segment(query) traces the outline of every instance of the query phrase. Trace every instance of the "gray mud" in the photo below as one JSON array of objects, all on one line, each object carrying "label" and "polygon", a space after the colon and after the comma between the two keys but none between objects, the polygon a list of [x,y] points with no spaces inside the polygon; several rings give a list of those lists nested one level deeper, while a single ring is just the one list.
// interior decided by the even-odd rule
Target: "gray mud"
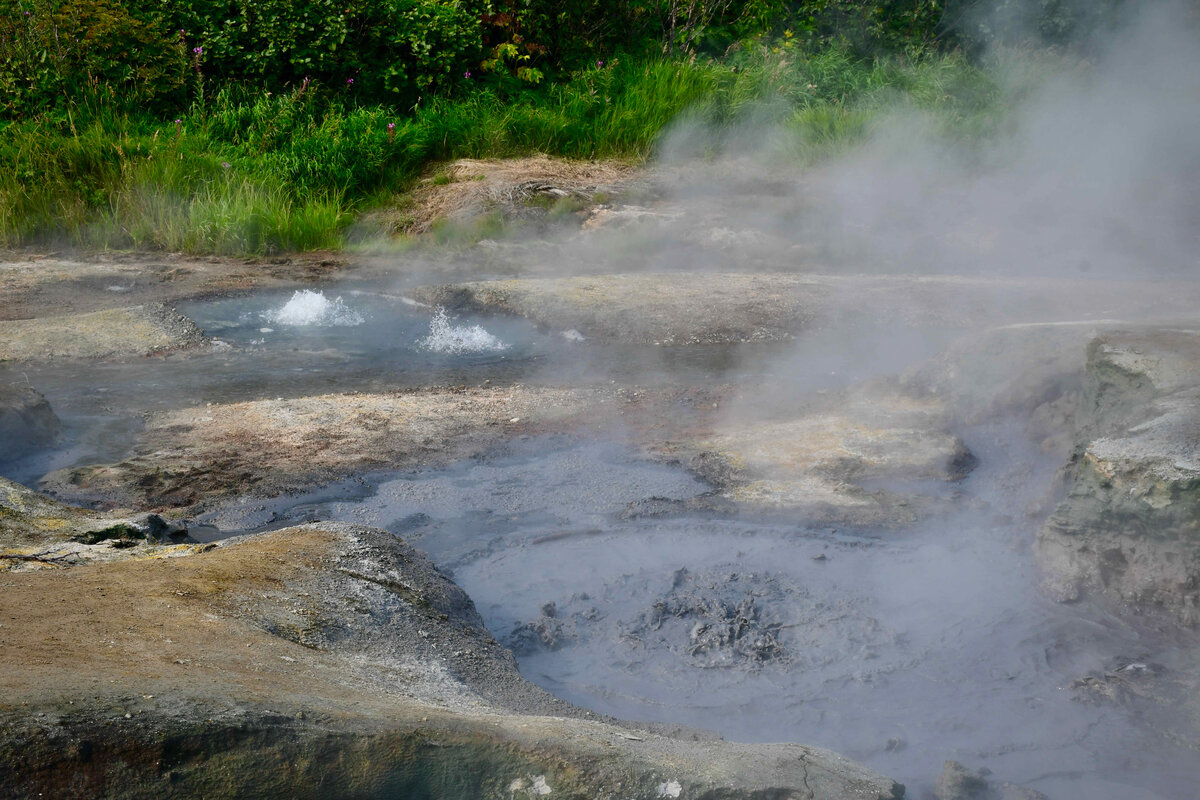
[{"label": "gray mud", "polygon": [[1183,797],[1197,773],[1191,754],[1113,702],[1097,702],[1095,681],[1075,683],[1152,650],[1169,659],[1173,645],[1100,611],[1058,604],[1041,594],[1029,547],[1057,465],[1026,441],[1016,422],[975,427],[966,438],[984,465],[953,491],[965,511],[902,532],[820,527],[736,514],[632,518],[627,512],[652,497],[676,507],[707,494],[707,487],[681,470],[638,460],[619,448],[534,438],[450,470],[369,476],[299,498],[228,508],[206,519],[223,527],[282,526],[300,521],[334,519],[384,527],[420,546],[472,596],[492,633],[516,651],[523,676],[571,702],[617,718],[695,725],[741,741],[806,741],[845,753],[921,791],[947,758],[987,766],[1004,779],[1061,798]]}]

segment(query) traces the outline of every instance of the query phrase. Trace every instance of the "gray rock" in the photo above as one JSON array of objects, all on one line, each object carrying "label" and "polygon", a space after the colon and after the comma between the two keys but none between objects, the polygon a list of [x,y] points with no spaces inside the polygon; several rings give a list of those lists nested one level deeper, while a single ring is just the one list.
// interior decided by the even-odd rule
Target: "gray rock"
[{"label": "gray rock", "polygon": [[1101,335],[1090,344],[1085,387],[1079,417],[1077,450],[1071,466],[1068,494],[1039,532],[1036,549],[1049,589],[1063,601],[1090,597],[1123,610],[1163,613],[1189,625],[1200,621],[1200,334],[1181,330],[1147,329]]},{"label": "gray rock", "polygon": [[61,432],[61,423],[44,397],[30,387],[9,384],[0,386],[0,461],[18,458],[40,448],[53,444]]},{"label": "gray rock", "polygon": [[1047,800],[1046,796],[1040,792],[1022,787],[1006,782],[993,786],[987,778],[991,773],[987,770],[971,771],[958,762],[950,760],[945,762],[944,768],[935,785],[934,796],[939,800]]},{"label": "gray rock", "polygon": [[946,761],[942,772],[936,782],[934,792],[936,800],[988,800],[990,793],[990,788],[984,773],[969,770],[957,761]]}]

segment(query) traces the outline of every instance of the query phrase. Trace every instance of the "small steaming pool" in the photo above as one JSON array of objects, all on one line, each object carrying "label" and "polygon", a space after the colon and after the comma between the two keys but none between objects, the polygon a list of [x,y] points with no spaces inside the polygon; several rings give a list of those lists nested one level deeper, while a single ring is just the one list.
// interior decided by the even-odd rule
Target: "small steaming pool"
[{"label": "small steaming pool", "polygon": [[442,309],[426,307],[401,295],[360,290],[344,291],[299,290],[288,293],[266,293],[183,304],[178,307],[219,344],[251,350],[259,354],[290,352],[336,354],[344,360],[382,360],[397,368],[471,365],[499,360],[527,358],[546,349],[549,339],[523,320],[489,318],[486,330],[478,320],[461,320]]},{"label": "small steaming pool", "polygon": [[34,387],[45,396],[65,426],[59,446],[12,463],[0,461],[4,476],[29,484],[53,469],[123,458],[146,413],[204,404],[348,391],[378,391],[434,385],[519,380],[536,370],[540,362],[573,343],[538,331],[524,320],[464,318],[407,301],[403,296],[375,290],[265,292],[177,304],[213,340],[209,347],[151,358],[59,364],[0,365],[0,379]]},{"label": "small steaming pool", "polygon": [[0,461],[4,476],[29,485],[55,469],[122,459],[147,414],[197,405],[351,391],[374,392],[442,385],[536,383],[548,374],[556,385],[648,382],[701,385],[782,375],[804,391],[844,386],[887,367],[895,369],[939,352],[948,337],[905,330],[855,328],[855,336],[835,327],[809,332],[800,341],[715,344],[678,347],[595,342],[572,330],[540,330],[526,319],[451,313],[415,303],[389,286],[360,285],[310,290],[259,292],[176,304],[213,340],[209,347],[150,358],[58,364],[0,365],[0,380],[32,386],[45,396],[65,426],[57,447],[14,461]]}]

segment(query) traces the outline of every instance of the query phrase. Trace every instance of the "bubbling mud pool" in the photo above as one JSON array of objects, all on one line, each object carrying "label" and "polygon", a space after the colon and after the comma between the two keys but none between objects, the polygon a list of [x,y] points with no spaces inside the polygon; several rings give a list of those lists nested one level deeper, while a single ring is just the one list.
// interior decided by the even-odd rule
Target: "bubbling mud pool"
[{"label": "bubbling mud pool", "polygon": [[1185,797],[1200,771],[1190,753],[1162,742],[1150,726],[1132,724],[1122,709],[1079,702],[1071,689],[1073,679],[1160,646],[1115,618],[1053,603],[1040,593],[1029,550],[1033,527],[1030,518],[1009,515],[1051,480],[1054,467],[1023,440],[1014,423],[974,429],[970,442],[985,464],[961,486],[971,510],[900,532],[806,526],[803,520],[696,515],[638,516],[646,497],[678,502],[705,492],[707,487],[677,467],[646,462],[613,445],[532,439],[451,470],[368,476],[283,502],[233,504],[206,518],[224,529],[278,527],[302,521],[334,519],[385,527],[427,551],[472,597],[495,636],[515,650],[524,676],[571,702],[615,717],[697,726],[742,741],[800,741],[840,751],[906,783],[921,798],[946,758],[954,758],[1056,798]]}]

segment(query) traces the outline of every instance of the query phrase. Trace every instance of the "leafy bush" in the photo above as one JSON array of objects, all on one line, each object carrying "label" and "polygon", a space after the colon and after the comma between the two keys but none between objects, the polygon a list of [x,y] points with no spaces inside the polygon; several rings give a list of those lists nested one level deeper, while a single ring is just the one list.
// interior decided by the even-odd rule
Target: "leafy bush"
[{"label": "leafy bush", "polygon": [[16,0],[0,0],[0,114],[35,113],[77,102],[105,86],[120,96],[127,107],[159,109],[178,104],[185,97],[189,66],[181,42],[148,21],[134,17],[125,6],[113,0],[79,0],[23,2]]},{"label": "leafy bush", "polygon": [[169,0],[167,18],[203,50],[205,75],[223,81],[240,82],[275,90],[310,79],[375,102],[384,102],[406,108],[434,91],[443,91],[463,80],[463,75],[479,58],[481,50],[480,20],[484,7],[482,0],[263,0],[229,6],[209,0]]}]

